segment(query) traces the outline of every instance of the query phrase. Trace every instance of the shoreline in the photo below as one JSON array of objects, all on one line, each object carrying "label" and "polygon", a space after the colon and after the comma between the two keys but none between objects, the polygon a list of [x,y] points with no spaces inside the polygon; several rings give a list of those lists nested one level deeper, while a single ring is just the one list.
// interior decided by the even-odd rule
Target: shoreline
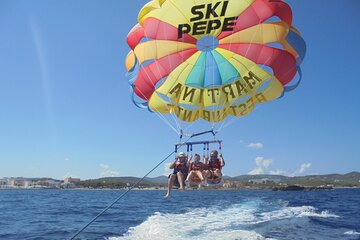
[{"label": "shoreline", "polygon": [[[2,190],[52,190],[67,191],[76,190],[80,191],[99,190],[108,191],[110,190],[112,191],[121,190],[125,191],[129,189],[124,189],[102,188],[65,188],[67,189],[61,188],[0,188],[0,192]],[[274,190],[271,188],[242,188],[238,189],[228,188],[220,188],[216,189],[214,188],[210,188],[208,189],[205,188],[201,189],[187,189],[182,191],[201,191],[205,190],[218,191],[234,191],[251,190],[249,191],[258,190]],[[166,188],[135,188],[130,191],[165,191],[168,189]],[[323,189],[303,190],[301,191],[314,191],[326,190],[347,189],[360,189],[360,187],[334,187],[331,189]],[[179,190],[177,189],[172,189],[175,190]]]}]

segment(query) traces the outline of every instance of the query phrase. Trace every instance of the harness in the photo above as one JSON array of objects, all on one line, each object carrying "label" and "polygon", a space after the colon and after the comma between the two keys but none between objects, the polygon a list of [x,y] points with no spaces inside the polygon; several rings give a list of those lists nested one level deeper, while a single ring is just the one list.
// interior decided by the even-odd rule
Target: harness
[{"label": "harness", "polygon": [[183,172],[187,172],[188,170],[188,166],[187,168],[186,164],[183,164],[179,162],[177,162],[175,168],[177,170]]},{"label": "harness", "polygon": [[218,158],[213,161],[211,159],[208,164],[209,169],[213,170],[216,169],[221,169],[221,163],[219,159]]},{"label": "harness", "polygon": [[194,163],[191,163],[190,169],[192,170],[199,171],[203,171],[204,169],[204,167],[202,163],[201,162],[197,163],[193,162]]}]

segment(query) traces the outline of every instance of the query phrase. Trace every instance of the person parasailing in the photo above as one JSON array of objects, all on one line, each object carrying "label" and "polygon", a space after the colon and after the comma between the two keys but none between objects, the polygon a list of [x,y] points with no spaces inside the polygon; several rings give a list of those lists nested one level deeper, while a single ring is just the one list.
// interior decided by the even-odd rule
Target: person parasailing
[{"label": "person parasailing", "polygon": [[[194,162],[191,162],[190,165],[189,170],[190,172],[187,177],[185,181],[187,187],[191,186],[190,185],[190,182],[195,178],[199,179],[201,185],[205,185],[205,180],[204,176],[205,172],[205,165],[204,163],[200,161],[200,156],[199,154],[195,154],[194,157]],[[191,158],[190,159],[191,161]]]},{"label": "person parasailing", "polygon": [[180,152],[173,163],[168,168],[173,169],[173,173],[169,175],[168,184],[168,189],[167,193],[165,197],[167,198],[171,196],[170,195],[173,185],[178,183],[179,185],[179,190],[184,190],[184,181],[187,177],[189,168],[189,163],[191,159],[188,162],[186,154],[182,152]]},{"label": "person parasailing", "polygon": [[210,154],[210,158],[206,158],[205,163],[206,161],[207,166],[207,170],[205,172],[205,177],[207,182],[211,182],[215,181],[217,182],[221,181],[222,177],[222,173],[221,169],[225,166],[225,162],[223,158],[222,153],[219,154],[219,158],[218,155],[218,151],[214,150],[212,150]]}]

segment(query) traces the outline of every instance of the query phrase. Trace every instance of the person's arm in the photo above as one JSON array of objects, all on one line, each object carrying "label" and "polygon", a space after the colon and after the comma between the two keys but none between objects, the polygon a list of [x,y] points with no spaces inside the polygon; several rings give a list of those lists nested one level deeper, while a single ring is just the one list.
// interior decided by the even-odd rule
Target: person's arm
[{"label": "person's arm", "polygon": [[193,157],[191,153],[187,161],[186,165],[189,166],[190,166],[190,164],[192,160]]},{"label": "person's arm", "polygon": [[177,159],[177,157],[174,162],[169,166],[169,169],[174,169],[176,165]]},{"label": "person's arm", "polygon": [[206,165],[208,165],[208,159],[204,154],[203,156],[203,163]]},{"label": "person's arm", "polygon": [[224,167],[225,166],[225,162],[223,158],[222,154],[219,155],[220,163],[221,167]]}]

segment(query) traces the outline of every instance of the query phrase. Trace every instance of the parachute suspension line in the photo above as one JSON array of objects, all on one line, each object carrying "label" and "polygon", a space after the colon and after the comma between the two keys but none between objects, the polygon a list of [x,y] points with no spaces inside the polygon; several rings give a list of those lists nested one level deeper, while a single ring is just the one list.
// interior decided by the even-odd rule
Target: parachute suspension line
[{"label": "parachute suspension line", "polygon": [[183,136],[183,130],[181,128],[179,134],[180,141],[181,143]]},{"label": "parachute suspension line", "polygon": [[196,145],[203,145],[203,157],[209,157],[210,151],[210,144],[215,144],[215,143],[219,144],[219,148],[220,150],[221,148],[221,146],[222,140],[215,140],[211,141],[199,141],[189,142],[189,141],[177,143],[175,145],[175,154],[176,152],[180,146],[185,146],[186,144],[187,150],[187,154],[192,154],[193,152],[193,146]]},{"label": "parachute suspension line", "polygon": [[69,239],[72,240],[74,239],[89,226],[94,222],[103,214],[108,210],[121,199],[126,195],[134,188],[140,183],[150,174],[164,162],[171,156],[176,152],[177,148],[176,146],[176,150],[172,152],[168,155],[162,160],[154,167],[139,180],[135,183],[128,189],[117,198],[109,205],[104,209],[95,217],[87,224],[82,228],[72,237]]},{"label": "parachute suspension line", "polygon": [[[175,129],[173,125],[171,124],[169,120],[165,119],[167,118],[165,117],[158,112],[157,113],[157,109],[155,108],[156,111],[153,112],[164,122],[174,131],[178,134],[179,132],[179,130]],[[146,98],[147,101],[149,101],[148,97],[147,99],[141,90],[139,89],[138,89],[142,95]],[[146,74],[148,75],[147,72]]]},{"label": "parachute suspension line", "polygon": [[[157,116],[161,119],[169,126],[178,134],[180,129],[179,128],[179,124],[177,122],[176,117],[175,119],[171,113],[171,115],[175,120],[177,126],[177,128],[178,126],[177,131],[174,127],[166,117],[162,115],[158,112],[156,108],[154,109],[156,110],[155,112]],[[138,89],[143,96],[145,97],[148,102],[149,102],[149,100],[143,93],[140,89]],[[152,79],[151,78],[148,73],[147,71],[144,71],[148,78],[148,79]],[[150,81],[152,85],[154,88],[155,90],[155,83],[154,85],[152,81]],[[142,64],[139,65],[142,67],[144,67],[144,65]],[[162,72],[159,70],[158,68],[159,72]],[[158,65],[157,67],[159,68]],[[145,37],[147,37],[146,35]],[[163,77],[162,75],[161,77]],[[150,110],[150,107],[149,108]]]},{"label": "parachute suspension line", "polygon": [[184,130],[185,131],[186,131],[192,127],[195,123],[197,121],[195,121],[193,122],[187,126]]},{"label": "parachute suspension line", "polygon": [[[178,130],[174,128],[174,126],[162,115],[158,112],[157,113],[157,109],[155,108],[156,111],[153,112],[165,123],[174,131],[178,134]],[[140,91],[142,90],[139,90],[142,95],[144,96],[144,94]],[[148,100],[150,99],[146,98],[147,101],[150,101]]]},{"label": "parachute suspension line", "polygon": [[239,119],[235,117],[231,120],[226,122],[225,120],[221,125],[219,129],[219,131],[221,131],[225,128],[233,123]]},{"label": "parachute suspension line", "polygon": [[[208,158],[209,156],[210,143],[218,143],[221,149],[221,140],[217,140],[216,137],[217,131],[216,131],[213,129],[211,130],[198,133],[191,134],[181,134],[179,143],[175,144],[175,154],[177,151],[179,146],[185,146],[186,144],[187,149],[187,153],[189,156],[189,152],[192,156],[193,150],[193,145],[198,145],[202,144],[203,146],[203,157],[205,157],[205,151],[206,149],[206,154]],[[211,132],[212,136],[213,134],[214,140],[203,141],[199,141],[189,142],[189,141],[191,138],[206,134]],[[183,135],[185,135],[189,137],[187,141],[186,142],[182,142],[181,140]]]},{"label": "parachute suspension line", "polygon": [[215,122],[212,122],[212,129],[214,129],[216,124]]},{"label": "parachute suspension line", "polygon": [[170,114],[172,117],[177,127],[179,133],[182,132],[182,128],[178,119],[175,113],[170,113]]},{"label": "parachute suspension line", "polygon": [[[170,111],[170,114],[176,125],[178,130],[178,133],[183,130],[182,129],[180,123],[175,113],[171,113]],[[161,72],[161,70],[158,64],[156,64],[157,69],[160,74]],[[166,39],[170,39],[168,37],[167,31],[164,31]],[[161,75],[161,79],[165,77],[166,76]],[[156,85],[151,82],[153,84],[154,90]],[[169,61],[170,65],[172,65],[172,63],[173,62]],[[171,68],[173,67],[171,66],[170,66]]]}]

